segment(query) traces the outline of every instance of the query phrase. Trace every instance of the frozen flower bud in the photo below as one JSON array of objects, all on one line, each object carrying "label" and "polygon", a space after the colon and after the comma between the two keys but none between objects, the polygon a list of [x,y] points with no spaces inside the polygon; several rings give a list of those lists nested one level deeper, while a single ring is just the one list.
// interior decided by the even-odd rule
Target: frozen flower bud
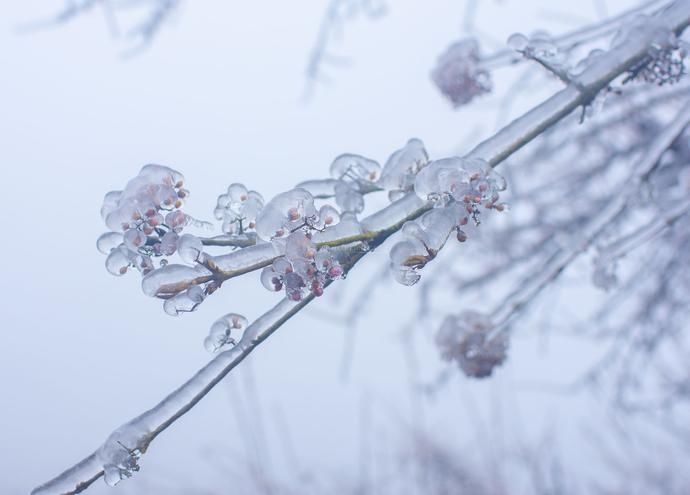
[{"label": "frozen flower bud", "polygon": [[115,232],[106,232],[100,236],[97,240],[97,248],[100,253],[107,255],[114,249],[118,247],[123,241],[123,235],[119,233]]},{"label": "frozen flower bud", "polygon": [[163,308],[166,313],[172,316],[178,316],[183,313],[195,311],[204,300],[206,296],[204,289],[198,285],[193,285],[186,290],[175,295],[164,302]]},{"label": "frozen flower bud", "polygon": [[264,201],[262,196],[256,191],[249,191],[243,184],[233,183],[228,188],[226,193],[220,195],[217,200],[217,204],[214,210],[214,215],[218,220],[222,220],[222,229],[224,233],[231,235],[241,234],[255,229],[257,217],[264,206]]},{"label": "frozen flower bud", "polygon": [[108,272],[116,276],[120,276],[125,274],[132,263],[132,259],[128,256],[128,251],[123,245],[112,250],[106,259],[105,265]]},{"label": "frozen flower bud", "polygon": [[179,241],[179,237],[177,233],[173,231],[169,231],[163,235],[160,241],[160,248],[159,246],[160,255],[169,256],[175,253],[177,249],[177,246]]},{"label": "frozen flower bud", "polygon": [[136,229],[128,229],[124,234],[123,238],[124,240],[124,244],[130,251],[137,252],[139,248],[145,245],[147,238],[146,234],[140,230]]},{"label": "frozen flower bud", "polygon": [[457,108],[466,104],[481,95],[491,91],[492,85],[489,72],[481,67],[480,63],[478,42],[474,39],[465,39],[450,45],[447,49],[439,58],[436,65],[431,74],[432,79],[443,95],[450,100],[453,106]]},{"label": "frozen flower bud", "polygon": [[339,223],[340,219],[340,212],[332,206],[328,205],[324,205],[319,209],[318,216],[318,220],[315,226],[318,230],[322,230],[326,228],[332,227]]},{"label": "frozen flower bud", "polygon": [[447,316],[436,335],[435,340],[443,359],[455,362],[468,377],[483,378],[491,375],[495,367],[500,365],[505,361],[508,345],[508,337],[503,333],[499,333],[493,336],[490,335],[494,328],[490,319],[487,315],[472,311],[466,311],[457,316]]},{"label": "frozen flower bud", "polygon": [[186,214],[179,210],[177,210],[166,214],[165,219],[165,224],[172,230],[178,233],[186,226],[188,219]]},{"label": "frozen flower bud", "polygon": [[188,234],[184,234],[179,239],[177,246],[177,252],[184,263],[189,264],[202,263],[205,258],[203,251],[203,246],[201,241],[198,237]]},{"label": "frozen flower bud", "polygon": [[313,196],[304,189],[296,188],[278,195],[268,202],[256,219],[256,230],[259,237],[267,241],[277,237],[283,237],[301,227],[310,225],[317,220]]},{"label": "frozen flower bud", "polygon": [[394,152],[389,158],[384,166],[379,184],[389,191],[389,198],[392,200],[398,199],[401,195],[413,188],[416,176],[419,171],[426,166],[429,160],[428,155],[421,140],[414,138],[408,141],[404,147]]},{"label": "frozen flower bud", "polygon": [[119,202],[122,192],[120,191],[110,191],[105,195],[102,206],[100,211],[102,219],[105,221],[108,215],[119,207]]},{"label": "frozen flower bud", "polygon": [[236,344],[241,338],[244,331],[248,325],[247,319],[241,315],[233,313],[229,313],[218,319],[211,327],[208,335],[204,341],[204,346],[208,352],[216,352],[225,346],[231,346]]},{"label": "frozen flower bud", "polygon": [[365,182],[374,182],[378,180],[381,174],[381,166],[375,161],[356,154],[342,154],[335,159],[330,168],[330,173],[333,178],[339,180],[358,183]]},{"label": "frozen flower bud", "polygon": [[316,246],[309,236],[300,231],[298,231],[289,235],[286,240],[285,257],[292,262],[302,259],[313,259],[316,254]]}]

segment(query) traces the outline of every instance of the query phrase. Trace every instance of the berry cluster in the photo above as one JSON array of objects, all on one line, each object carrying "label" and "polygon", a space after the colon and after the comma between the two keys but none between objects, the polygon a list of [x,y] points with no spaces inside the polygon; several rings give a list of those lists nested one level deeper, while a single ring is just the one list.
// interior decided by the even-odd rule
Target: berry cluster
[{"label": "berry cluster", "polygon": [[390,255],[392,270],[397,281],[405,285],[412,285],[419,281],[420,277],[419,271],[434,258],[445,243],[449,235],[455,230],[458,242],[464,242],[468,236],[468,228],[480,225],[480,207],[502,211],[507,207],[504,203],[498,203],[499,192],[506,189],[505,179],[494,171],[485,161],[478,159],[447,158],[431,162],[417,174],[415,182],[415,191],[422,199],[433,201],[435,208],[421,216],[418,220],[407,222],[402,229],[403,240],[397,243],[392,249]]},{"label": "berry cluster", "polygon": [[266,241],[285,238],[295,231],[304,229],[313,230],[322,230],[338,223],[340,219],[340,214],[335,208],[329,205],[323,205],[318,211],[314,204],[314,198],[310,192],[302,188],[296,188],[278,195],[268,202],[258,215],[256,221],[256,230],[259,237]]},{"label": "berry cluster", "polygon": [[481,378],[489,377],[495,368],[505,361],[509,342],[506,333],[498,333],[493,336],[489,335],[494,328],[490,318],[486,315],[473,311],[466,311],[457,316],[447,316],[434,338],[443,359],[456,362],[460,368],[468,377]]},{"label": "berry cluster", "polygon": [[439,58],[436,65],[431,74],[432,79],[443,95],[449,99],[456,108],[468,103],[478,96],[491,91],[492,85],[489,72],[480,66],[479,48],[476,39],[465,39],[452,44]]},{"label": "berry cluster", "polygon": [[306,293],[310,292],[317,297],[322,295],[326,283],[339,278],[343,276],[343,269],[334,255],[328,247],[317,248],[309,233],[300,230],[292,233],[285,239],[285,256],[276,259],[271,266],[265,267],[261,274],[261,281],[268,290],[278,292],[284,289],[287,297],[294,301],[301,301]]},{"label": "berry cluster", "polygon": [[256,220],[264,205],[264,199],[257,191],[249,191],[243,184],[233,183],[227,188],[227,192],[218,197],[214,215],[217,220],[222,221],[222,230],[225,234],[234,235],[243,234],[256,228]]},{"label": "berry cluster", "polygon": [[99,237],[97,244],[99,251],[107,255],[106,268],[114,275],[123,275],[131,267],[135,267],[144,274],[154,270],[152,257],[170,256],[178,249],[179,234],[191,220],[181,209],[184,201],[190,193],[183,188],[184,180],[182,174],[165,166],[149,164],[143,167],[137,176],[128,182],[124,190],[107,192],[101,211],[101,215],[110,231]]}]

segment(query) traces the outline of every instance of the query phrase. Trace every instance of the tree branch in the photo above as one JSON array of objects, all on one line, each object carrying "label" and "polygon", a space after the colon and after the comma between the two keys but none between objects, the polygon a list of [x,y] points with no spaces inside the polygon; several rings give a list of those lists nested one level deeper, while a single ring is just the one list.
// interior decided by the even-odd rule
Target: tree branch
[{"label": "tree branch", "polygon": [[[249,326],[237,346],[218,355],[188,381],[153,408],[114,431],[100,448],[81,462],[33,491],[33,495],[75,494],[84,490],[104,473],[104,466],[111,463],[128,460],[124,454],[145,453],[154,438],[192,408],[225,376],[262,342],[314,299],[310,294],[299,302],[283,300]],[[580,106],[587,105],[598,92],[622,74],[645,58],[657,32],[652,29],[641,29],[630,39],[601,57],[578,78],[579,86],[570,85],[510,124],[472,150],[468,156],[482,158],[494,167]],[[363,233],[369,247],[378,246],[401,228],[405,221],[416,218],[432,207],[429,203],[420,200],[413,192],[362,221]],[[690,0],[679,0],[656,16],[655,28],[660,25],[678,33],[690,24]],[[359,238],[343,240],[349,243],[337,248],[345,268],[347,272],[367,253]],[[253,261],[256,266],[269,263],[268,248],[255,246],[214,259],[222,270],[231,272],[222,262],[234,263],[247,254],[242,251],[265,249]],[[235,274],[240,272],[237,264]]]}]

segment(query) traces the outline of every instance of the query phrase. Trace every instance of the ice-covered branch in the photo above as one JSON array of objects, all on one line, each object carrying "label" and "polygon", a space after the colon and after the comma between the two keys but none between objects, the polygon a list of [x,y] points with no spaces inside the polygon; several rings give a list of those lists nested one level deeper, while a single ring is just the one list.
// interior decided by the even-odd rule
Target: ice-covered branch
[{"label": "ice-covered branch", "polygon": [[[497,329],[503,329],[517,312],[536,299],[537,294],[554,281],[573,260],[588,249],[601,233],[613,223],[615,219],[623,213],[631,200],[640,192],[640,184],[657,166],[662,156],[690,123],[690,103],[687,103],[674,119],[651,144],[635,165],[630,178],[623,187],[622,192],[609,202],[598,215],[593,218],[577,236],[571,247],[558,250],[550,258],[543,269],[526,283],[521,283],[518,289],[499,304],[493,315],[493,323]],[[680,212],[676,211],[670,216],[669,221],[677,219],[679,215],[687,209],[687,205],[683,205]]]},{"label": "ice-covered branch", "polygon": [[[596,60],[578,76],[577,84],[571,84],[477,146],[463,159],[439,160],[424,173],[431,192],[427,200],[420,198],[420,187],[416,192],[408,192],[388,206],[359,222],[359,232],[346,231],[342,236],[338,234],[338,226],[315,233],[312,242],[299,247],[310,252],[304,256],[314,260],[316,247],[333,247],[337,259],[346,272],[372,248],[379,245],[409,222],[425,214],[435,206],[440,213],[430,217],[432,222],[440,221],[446,231],[434,244],[424,244],[425,254],[414,257],[412,265],[404,258],[404,267],[416,270],[432,259],[445,242],[449,230],[455,227],[443,215],[443,201],[457,201],[453,189],[437,189],[441,182],[439,172],[457,181],[443,184],[478,184],[478,188],[467,201],[472,207],[479,202],[473,195],[500,188],[490,172],[475,173],[466,178],[459,166],[477,160],[494,167],[556,123],[582,106],[588,105],[598,92],[645,59],[661,27],[669,31],[680,32],[690,23],[690,0],[680,0],[658,14],[647,29],[642,28],[626,40]],[[299,300],[284,299],[245,329],[239,318],[232,323],[245,330],[236,345],[220,353],[193,377],[155,407],[117,429],[96,452],[54,479],[33,491],[38,495],[79,493],[103,475],[110,484],[130,475],[138,468],[137,460],[149,447],[154,438],[192,408],[229,372],[263,341],[317,296],[316,290],[300,296]],[[206,258],[191,240],[184,250],[187,257],[191,254],[196,263],[193,267],[179,265],[151,271],[144,280],[144,290],[152,294],[171,296],[178,292],[178,287],[168,287],[166,280],[153,280],[161,273],[177,271],[174,282],[192,285],[214,281],[215,276],[221,281],[271,264],[284,253],[276,253],[271,243],[253,245],[228,254]],[[655,147],[649,150],[638,169],[637,178],[644,179],[644,170],[650,170],[663,152],[686,124],[690,110],[686,107]],[[165,249],[164,238],[168,233],[151,226],[151,233],[158,236],[154,241],[155,249]],[[407,230],[409,234],[428,241],[423,225]],[[287,223],[303,219],[303,213],[288,208]],[[139,247],[148,245],[148,238],[135,233],[130,240]],[[185,222],[183,214],[172,215],[170,222]],[[279,285],[284,281],[277,276],[269,282]],[[178,196],[183,190],[173,181]],[[591,227],[590,233],[600,228],[598,223]],[[272,232],[284,234],[281,226]],[[488,199],[489,205],[496,208],[493,199]],[[618,211],[612,205],[609,215]],[[151,219],[160,214],[153,211]]]},{"label": "ice-covered branch", "polygon": [[[597,23],[590,24],[584,27],[552,38],[553,44],[563,51],[568,51],[582,44],[614,34],[631,21],[636,15],[652,14],[668,3],[668,0],[651,0],[629,9],[615,16],[610,17]],[[487,69],[493,69],[500,66],[518,63],[524,59],[512,49],[503,49],[480,58],[480,65]]]}]

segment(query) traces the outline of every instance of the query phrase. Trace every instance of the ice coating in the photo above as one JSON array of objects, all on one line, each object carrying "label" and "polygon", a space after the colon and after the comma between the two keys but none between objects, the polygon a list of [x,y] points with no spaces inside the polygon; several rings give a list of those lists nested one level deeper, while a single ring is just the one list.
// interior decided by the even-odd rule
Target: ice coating
[{"label": "ice coating", "polygon": [[258,192],[249,190],[243,184],[233,183],[228,187],[226,192],[220,195],[217,199],[217,203],[214,211],[214,217],[218,220],[222,221],[222,230],[225,234],[234,235],[238,235],[243,234],[248,231],[253,231],[256,227],[256,220],[264,206],[264,199]]},{"label": "ice coating", "polygon": [[97,248],[100,253],[106,255],[110,254],[111,251],[120,245],[123,241],[123,236],[121,233],[113,232],[106,232],[100,236],[97,240]]},{"label": "ice coating", "polygon": [[335,196],[335,187],[341,181],[336,179],[320,179],[316,180],[310,180],[299,183],[296,187],[308,191],[314,198],[325,199],[330,198]]},{"label": "ice coating", "polygon": [[209,330],[209,334],[204,341],[204,346],[208,352],[214,353],[226,346],[234,346],[241,338],[244,331],[248,325],[248,321],[244,316],[234,313],[229,313],[216,320]]},{"label": "ice coating", "polygon": [[375,182],[380,178],[381,172],[381,166],[375,161],[360,155],[346,153],[338,156],[333,162],[330,167],[330,173],[333,178],[341,181],[358,183],[365,182]]},{"label": "ice coating", "polygon": [[169,264],[151,272],[142,278],[142,291],[148,296],[152,297],[167,298],[179,293],[193,285],[201,282],[210,280],[212,273],[201,265],[190,266],[177,264]]},{"label": "ice coating", "polygon": [[257,218],[256,230],[259,237],[264,240],[268,241],[274,238],[286,237],[292,231],[314,221],[316,217],[316,210],[313,197],[306,189],[296,188],[289,191],[279,194],[267,203]]},{"label": "ice coating", "polygon": [[244,248],[224,255],[208,257],[219,269],[228,274],[233,273],[245,273],[262,267],[272,263],[275,258],[283,254],[273,243],[264,243]]},{"label": "ice coating", "polygon": [[196,236],[189,234],[184,234],[179,239],[177,249],[179,256],[184,263],[192,265],[196,263],[200,263],[204,261],[205,255],[204,256],[202,241]]},{"label": "ice coating", "polygon": [[499,193],[507,188],[505,179],[483,160],[478,158],[462,158],[454,157],[438,160],[432,162],[417,175],[415,182],[415,191],[420,198],[434,201],[436,206],[443,207],[453,201],[466,205],[469,211],[476,215],[475,209],[479,206],[483,206],[488,209],[496,208],[501,211],[504,205],[498,203]]},{"label": "ice coating", "polygon": [[404,147],[394,152],[389,158],[383,168],[381,177],[379,182],[382,187],[389,191],[389,196],[399,196],[399,194],[409,191],[413,188],[416,175],[428,162],[429,158],[422,141],[416,138],[411,138]]},{"label": "ice coating", "polygon": [[171,316],[178,316],[183,313],[192,312],[196,310],[206,297],[206,291],[201,285],[193,285],[192,286],[168,299],[164,303],[163,307],[165,312]]}]

